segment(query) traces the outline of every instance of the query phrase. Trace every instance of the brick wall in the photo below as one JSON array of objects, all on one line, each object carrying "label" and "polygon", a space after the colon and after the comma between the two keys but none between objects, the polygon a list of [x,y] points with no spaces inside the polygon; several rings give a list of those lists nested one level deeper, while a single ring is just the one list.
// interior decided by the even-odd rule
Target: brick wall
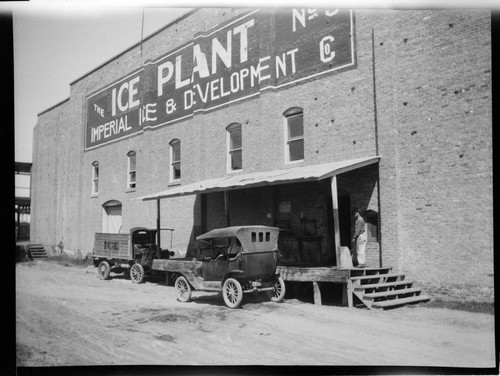
[{"label": "brick wall", "polygon": [[[304,108],[305,160],[299,166],[377,155],[381,156],[380,164],[339,175],[339,191],[350,194],[350,206],[377,211],[380,217],[380,242],[367,243],[368,264],[391,266],[436,289],[458,286],[492,289],[493,268],[490,14],[486,11],[461,10],[425,11],[356,11],[355,42],[357,65],[355,69],[329,75],[275,92],[267,91],[256,98],[137,135],[83,153],[86,96],[184,43],[194,36],[245,12],[241,9],[200,9],[183,18],[144,42],[141,57],[139,45],[130,49],[72,84],[69,100],[41,114],[34,132],[32,217],[31,240],[48,245],[63,242],[68,249],[92,250],[94,232],[101,231],[102,205],[109,200],[119,200],[123,206],[123,230],[138,226],[156,227],[156,202],[132,200],[137,197],[169,188],[169,142],[175,138],[181,140],[182,184],[226,175],[226,127],[235,121],[243,124],[243,173],[288,168],[284,156],[284,111],[295,106]],[[202,232],[201,199],[200,195],[161,200],[162,226],[175,228],[172,247],[185,248],[194,247],[194,237]],[[267,216],[272,200],[272,188],[230,192],[232,224],[251,220],[266,224],[272,221]],[[309,188],[282,186],[279,194],[290,195],[293,207],[303,205],[304,216],[316,216],[322,227],[330,225],[316,200],[322,201]],[[225,225],[223,193],[206,195],[207,229]],[[137,152],[137,188],[129,193],[126,188],[127,153],[132,150]],[[94,160],[100,163],[100,191],[98,197],[91,197],[91,167]],[[321,247],[330,247],[325,237]],[[161,243],[171,245],[167,236]]]},{"label": "brick wall", "polygon": [[[406,272],[417,279],[437,284],[492,286],[493,256],[492,239],[492,190],[490,20],[488,11],[422,11],[392,12],[384,16],[385,27],[375,27],[375,52],[381,162],[380,166],[384,262]],[[371,14],[367,17],[378,19],[378,14]]]}]

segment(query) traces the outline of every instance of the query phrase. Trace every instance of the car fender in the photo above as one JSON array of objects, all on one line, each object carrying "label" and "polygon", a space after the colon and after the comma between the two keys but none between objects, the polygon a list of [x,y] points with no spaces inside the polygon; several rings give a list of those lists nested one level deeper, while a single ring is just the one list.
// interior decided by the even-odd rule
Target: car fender
[{"label": "car fender", "polygon": [[184,271],[180,272],[176,272],[176,279],[180,276],[184,276],[187,280],[191,286],[191,287],[195,289],[199,289],[201,286],[195,275],[192,272],[188,271]]},{"label": "car fender", "polygon": [[223,277],[221,282],[223,286],[225,280],[229,278],[233,278],[238,279],[238,275],[240,275],[244,273],[243,271],[239,270],[232,270],[234,271],[227,272]]}]

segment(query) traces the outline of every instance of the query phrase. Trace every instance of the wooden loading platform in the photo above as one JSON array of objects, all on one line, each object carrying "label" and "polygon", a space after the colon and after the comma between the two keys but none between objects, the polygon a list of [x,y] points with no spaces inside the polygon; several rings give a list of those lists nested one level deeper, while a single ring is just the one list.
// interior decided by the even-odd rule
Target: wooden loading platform
[{"label": "wooden loading platform", "polygon": [[352,268],[340,269],[336,267],[302,267],[278,266],[278,271],[285,282],[312,282],[315,304],[322,304],[321,293],[318,283],[329,282],[343,285],[342,303],[350,308],[355,307],[373,309],[388,309],[400,307],[410,304],[420,303],[429,301],[430,297],[422,293],[421,289],[413,287],[413,282],[406,279],[405,273],[393,273],[391,267],[379,268]]}]

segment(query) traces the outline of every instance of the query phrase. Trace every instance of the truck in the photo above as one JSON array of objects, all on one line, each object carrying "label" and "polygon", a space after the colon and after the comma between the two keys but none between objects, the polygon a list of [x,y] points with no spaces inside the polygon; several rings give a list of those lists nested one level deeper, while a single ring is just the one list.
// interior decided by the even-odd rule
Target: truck
[{"label": "truck", "polygon": [[147,273],[165,272],[167,283],[174,281],[177,300],[181,302],[189,302],[194,291],[220,292],[227,307],[235,309],[241,305],[244,294],[252,293],[254,294],[265,293],[271,301],[282,302],[286,293],[284,281],[277,272],[279,228],[257,225],[249,226],[234,226],[216,229],[210,231],[197,237],[198,247],[195,257],[174,258],[172,252],[161,250],[155,243],[156,230],[141,228],[132,229],[129,234],[96,234],[94,253],[94,265],[98,268],[99,278],[108,279],[111,271],[119,272],[130,269],[130,279],[136,283],[141,283]]},{"label": "truck", "polygon": [[[167,259],[174,255],[172,251],[160,249],[157,244],[158,230],[141,227],[134,227],[127,233],[95,233],[94,247],[93,252],[93,262],[101,279],[105,280],[109,279],[112,273],[127,273],[133,283],[142,283],[147,275],[153,271],[152,266],[153,260],[158,259]],[[171,237],[173,229],[167,228],[161,228],[160,230],[170,231]]]}]

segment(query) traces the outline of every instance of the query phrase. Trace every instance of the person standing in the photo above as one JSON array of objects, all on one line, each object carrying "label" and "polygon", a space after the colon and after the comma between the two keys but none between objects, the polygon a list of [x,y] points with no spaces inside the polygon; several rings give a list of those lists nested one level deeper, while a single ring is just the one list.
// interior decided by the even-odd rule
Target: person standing
[{"label": "person standing", "polygon": [[[365,248],[367,240],[366,225],[364,220],[361,215],[360,209],[357,208],[353,210],[355,218],[355,229],[352,241],[353,246],[356,250],[357,265],[354,266],[365,267]],[[356,264],[356,260],[353,260],[353,263]]]}]

